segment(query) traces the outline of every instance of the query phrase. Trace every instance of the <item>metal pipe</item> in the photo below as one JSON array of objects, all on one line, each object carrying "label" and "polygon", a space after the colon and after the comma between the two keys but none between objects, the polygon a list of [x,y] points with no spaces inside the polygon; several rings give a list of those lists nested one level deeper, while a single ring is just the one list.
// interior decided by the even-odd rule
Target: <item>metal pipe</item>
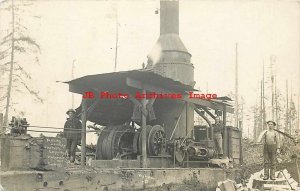
[{"label": "metal pipe", "polygon": [[160,3],[160,35],[169,34],[179,34],[179,1],[177,0],[171,1],[165,0],[161,0]]}]

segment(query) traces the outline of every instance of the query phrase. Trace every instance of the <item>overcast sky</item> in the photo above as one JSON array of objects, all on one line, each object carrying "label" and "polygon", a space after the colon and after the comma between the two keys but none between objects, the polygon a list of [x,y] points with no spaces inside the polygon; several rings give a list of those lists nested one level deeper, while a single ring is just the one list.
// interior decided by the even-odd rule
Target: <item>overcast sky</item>
[{"label": "overcast sky", "polygon": [[[42,96],[47,99],[46,104],[42,105],[32,102],[25,96],[19,99],[21,108],[26,111],[28,120],[35,125],[62,126],[65,120],[65,112],[71,105],[71,96],[66,85],[54,81],[66,81],[71,79],[71,70],[73,61],[75,60],[75,77],[100,73],[113,72],[114,68],[116,17],[118,12],[119,34],[118,59],[117,70],[122,71],[142,68],[142,62],[146,62],[146,56],[151,50],[159,36],[159,15],[154,13],[159,6],[159,0],[123,1],[63,0],[39,0],[30,9],[31,14],[40,15],[40,19],[24,19],[31,35],[41,45],[40,66],[31,66],[27,69],[39,80],[35,80],[31,83],[40,90]],[[205,92],[215,93],[219,96],[226,95],[234,91],[235,43],[238,43],[239,83],[239,94],[244,97],[246,111],[257,102],[259,95],[259,83],[262,73],[262,63],[265,63],[266,78],[270,76],[270,58],[273,54],[273,70],[277,75],[278,86],[284,94],[285,88],[285,80],[293,83],[293,92],[297,94],[299,83],[299,17],[299,6],[296,1],[258,0],[224,1],[192,0],[180,1],[180,37],[192,56],[192,62],[195,67],[195,75],[196,87]],[[0,25],[2,29],[8,26],[7,22],[11,18],[1,12],[0,17]],[[80,102],[80,96],[76,96],[76,107]],[[252,125],[248,121],[248,126]]]}]

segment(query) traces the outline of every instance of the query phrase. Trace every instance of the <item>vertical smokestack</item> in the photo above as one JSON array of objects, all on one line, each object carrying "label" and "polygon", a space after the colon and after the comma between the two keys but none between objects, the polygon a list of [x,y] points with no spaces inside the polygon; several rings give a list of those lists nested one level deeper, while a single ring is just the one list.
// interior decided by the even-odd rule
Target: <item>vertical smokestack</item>
[{"label": "vertical smokestack", "polygon": [[191,61],[191,55],[186,48],[179,36],[179,0],[160,0],[160,36],[152,50],[148,56],[148,64],[146,68],[151,68],[151,70],[165,77],[167,77],[180,82],[184,84],[194,86],[194,67]]},{"label": "vertical smokestack", "polygon": [[160,35],[173,33],[178,34],[179,34],[179,1],[177,0],[161,0],[160,3]]}]

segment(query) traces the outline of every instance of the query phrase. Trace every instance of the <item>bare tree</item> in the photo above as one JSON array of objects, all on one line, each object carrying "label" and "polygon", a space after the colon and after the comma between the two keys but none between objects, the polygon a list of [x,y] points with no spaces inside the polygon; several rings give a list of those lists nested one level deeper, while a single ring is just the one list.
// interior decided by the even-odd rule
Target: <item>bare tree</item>
[{"label": "bare tree", "polygon": [[[27,67],[24,63],[24,58],[31,58],[31,62],[39,64],[38,53],[40,53],[40,47],[32,37],[28,36],[28,29],[22,24],[23,18],[24,13],[28,13],[27,7],[32,5],[32,1],[14,0],[3,0],[0,5],[1,11],[10,16],[10,21],[7,26],[9,26],[4,30],[6,33],[0,42],[0,55],[1,73],[3,77],[8,79],[7,89],[5,93],[0,98],[0,102],[6,101],[5,106],[4,125],[7,125],[9,112],[11,105],[12,92],[19,92],[24,93],[24,90],[31,95],[35,97],[33,98],[38,101],[43,103],[43,99],[39,96],[39,92],[34,90],[29,84],[28,81],[32,80],[32,76],[26,69]],[[37,18],[37,16],[32,15],[33,18]],[[5,85],[1,88],[4,89]]]}]

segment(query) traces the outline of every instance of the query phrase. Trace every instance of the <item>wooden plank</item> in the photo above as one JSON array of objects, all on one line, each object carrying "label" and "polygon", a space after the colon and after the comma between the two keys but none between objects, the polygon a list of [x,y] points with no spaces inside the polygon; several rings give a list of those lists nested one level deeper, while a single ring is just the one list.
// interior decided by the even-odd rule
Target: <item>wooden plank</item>
[{"label": "wooden plank", "polygon": [[295,180],[295,182],[291,183],[292,188],[295,189],[297,189],[295,188],[299,185],[298,184]]},{"label": "wooden plank", "polygon": [[296,182],[293,178],[289,178],[291,179],[288,179],[288,182],[291,184],[295,182]]},{"label": "wooden plank", "polygon": [[222,191],[236,191],[234,184],[234,182],[230,180],[226,180],[224,181],[223,181],[219,187],[221,190]]}]

